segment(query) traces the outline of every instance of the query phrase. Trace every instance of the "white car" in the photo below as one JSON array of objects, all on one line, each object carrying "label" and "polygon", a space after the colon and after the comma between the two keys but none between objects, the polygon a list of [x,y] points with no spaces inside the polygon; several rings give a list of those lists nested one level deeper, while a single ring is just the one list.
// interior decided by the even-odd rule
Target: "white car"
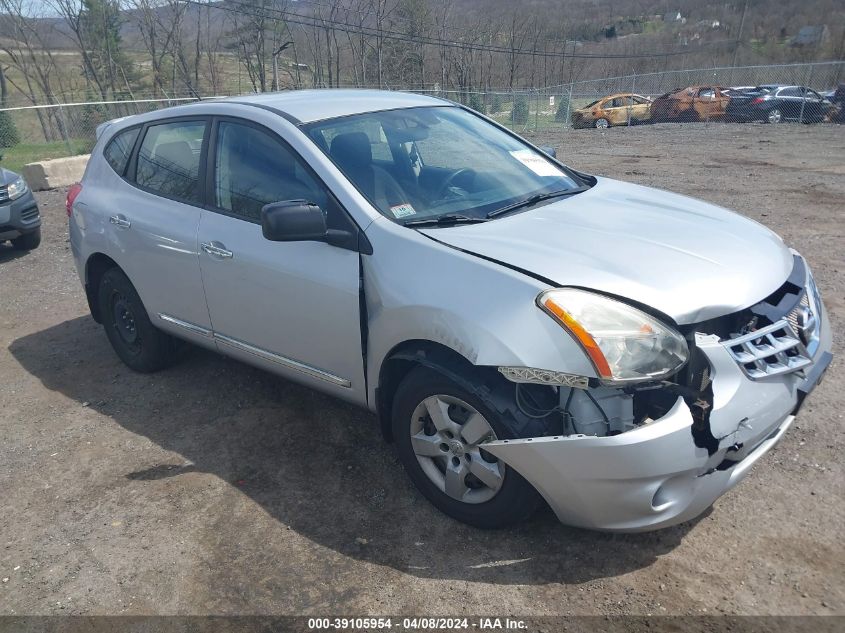
[{"label": "white car", "polygon": [[[700,514],[737,481],[781,438],[831,360],[828,319],[806,261],[766,227],[727,210],[683,196],[579,173],[476,112],[436,98],[391,92],[337,90],[269,94],[197,103],[115,121],[102,127],[83,180],[68,193],[71,247],[92,310],[122,361],[137,371],[153,371],[174,362],[174,337],[211,348],[376,412],[414,484],[441,511],[473,525],[492,528],[522,520],[545,501],[565,523],[606,530],[645,530],[671,525]],[[320,459],[320,437],[314,436],[314,459]]]}]

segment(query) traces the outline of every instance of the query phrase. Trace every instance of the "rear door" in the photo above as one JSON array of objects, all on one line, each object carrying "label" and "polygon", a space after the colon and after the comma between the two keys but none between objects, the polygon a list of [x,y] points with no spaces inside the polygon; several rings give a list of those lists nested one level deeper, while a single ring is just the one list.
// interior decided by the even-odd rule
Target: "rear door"
[{"label": "rear door", "polygon": [[131,280],[156,325],[188,337],[206,339],[210,336],[210,321],[203,291],[198,258],[197,232],[202,211],[203,171],[209,123],[203,116],[152,122],[141,128],[137,148],[126,169],[125,179],[131,186],[117,186],[105,196],[109,206],[105,213],[112,254]]},{"label": "rear door", "polygon": [[632,120],[641,121],[647,120],[649,117],[651,104],[649,100],[643,97],[636,95],[632,96],[633,104],[631,114]]},{"label": "rear door", "polygon": [[272,130],[238,118],[215,118],[208,164],[208,204],[199,226],[200,264],[215,339],[222,352],[354,401],[364,401],[365,396],[359,303],[360,276],[359,253],[317,241],[272,242],[262,237],[261,210],[267,203],[298,199],[316,203],[325,212],[329,229],[348,229],[352,221],[324,185],[289,145]]},{"label": "rear door", "polygon": [[602,107],[602,115],[613,125],[619,125],[625,123],[627,119],[627,114],[621,97],[617,97],[607,100]]}]

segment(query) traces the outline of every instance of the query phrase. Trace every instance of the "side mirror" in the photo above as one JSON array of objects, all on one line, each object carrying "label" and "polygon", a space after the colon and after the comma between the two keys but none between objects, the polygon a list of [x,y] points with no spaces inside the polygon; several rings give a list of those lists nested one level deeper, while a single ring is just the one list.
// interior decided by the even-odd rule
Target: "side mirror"
[{"label": "side mirror", "polygon": [[262,230],[264,237],[271,241],[326,241],[327,227],[325,217],[319,206],[304,200],[290,200],[267,204],[261,209]]},{"label": "side mirror", "polygon": [[550,146],[538,146],[541,151],[554,158],[556,158],[556,149]]},{"label": "side mirror", "polygon": [[289,200],[266,204],[261,211],[262,231],[265,238],[271,241],[287,242],[300,241],[317,241],[348,250],[365,252],[371,254],[372,249],[364,237],[363,245],[359,243],[359,235],[357,231],[328,229],[324,212],[318,205],[304,200]]}]

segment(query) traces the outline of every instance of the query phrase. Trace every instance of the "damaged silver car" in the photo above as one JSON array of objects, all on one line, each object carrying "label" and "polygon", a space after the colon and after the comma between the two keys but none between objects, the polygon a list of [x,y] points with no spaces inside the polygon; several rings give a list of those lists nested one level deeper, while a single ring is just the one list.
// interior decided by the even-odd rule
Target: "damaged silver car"
[{"label": "damaged silver car", "polygon": [[564,523],[602,530],[633,531],[661,528],[695,517],[738,482],[780,440],[831,361],[831,334],[827,316],[807,262],[762,225],[722,208],[683,196],[577,172],[482,115],[438,98],[389,92],[336,90],[257,95],[196,103],[103,124],[84,178],[68,195],[71,246],[91,310],[120,358],[135,371],[155,371],[176,361],[177,338],[221,352],[374,411],[417,488],[442,512],[475,526],[498,527],[522,520],[546,502]]}]

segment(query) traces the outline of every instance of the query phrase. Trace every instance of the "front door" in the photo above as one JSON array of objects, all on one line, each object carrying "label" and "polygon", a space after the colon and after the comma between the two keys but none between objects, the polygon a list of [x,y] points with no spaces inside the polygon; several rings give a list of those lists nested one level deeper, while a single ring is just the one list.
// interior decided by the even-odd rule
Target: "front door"
[{"label": "front door", "polygon": [[694,99],[694,107],[700,119],[708,120],[720,116],[722,112],[720,96],[720,91],[714,87],[706,87],[700,89]]},{"label": "front door", "polygon": [[319,242],[270,242],[262,236],[261,208],[270,202],[303,199],[317,204],[326,212],[328,228],[337,228],[350,221],[334,198],[293,150],[273,132],[240,119],[216,119],[211,134],[213,148],[209,157],[209,209],[204,212],[199,226],[200,264],[214,335],[220,350],[296,380],[317,386],[350,400],[363,402],[365,395],[359,307],[359,253]]}]

